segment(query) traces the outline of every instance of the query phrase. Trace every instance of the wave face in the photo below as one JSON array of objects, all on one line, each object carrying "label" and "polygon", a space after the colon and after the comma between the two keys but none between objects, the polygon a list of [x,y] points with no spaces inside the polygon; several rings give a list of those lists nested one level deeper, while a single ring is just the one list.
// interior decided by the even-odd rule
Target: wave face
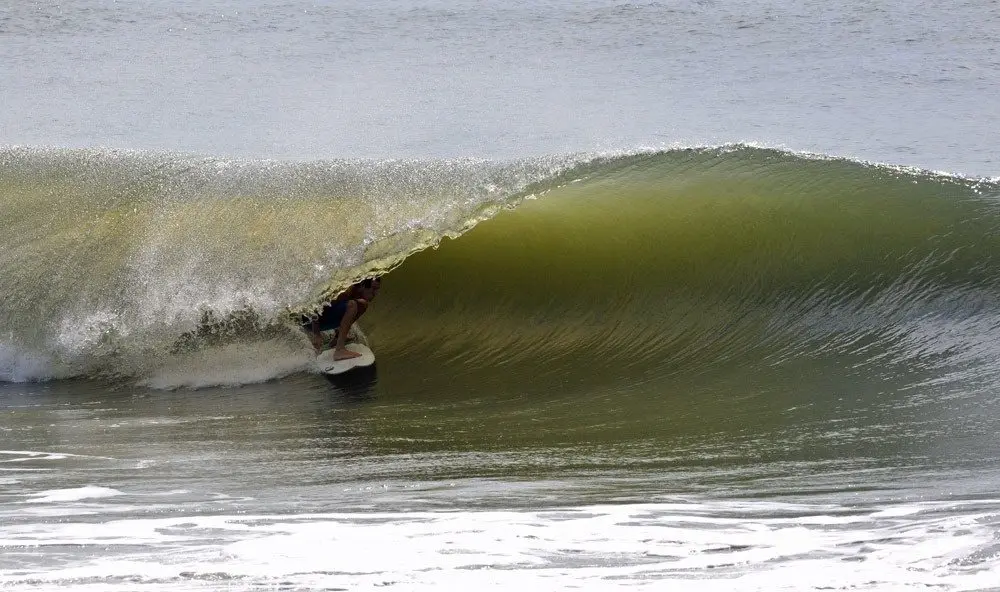
[{"label": "wave face", "polygon": [[[265,380],[305,369],[309,358],[306,342],[286,319],[360,276],[389,269],[383,293],[363,323],[385,368],[469,378],[468,385],[623,390],[669,381],[676,386],[696,378],[791,380],[803,373],[905,378],[908,384],[991,385],[996,366],[1000,186],[996,182],[741,146],[598,156],[569,156],[517,161],[334,161],[295,163],[240,161],[145,153],[11,149],[0,153],[0,187],[5,235],[1,240],[0,379],[17,381],[79,376],[129,377],[163,387]],[[193,335],[214,335],[191,348],[177,347]]]}]

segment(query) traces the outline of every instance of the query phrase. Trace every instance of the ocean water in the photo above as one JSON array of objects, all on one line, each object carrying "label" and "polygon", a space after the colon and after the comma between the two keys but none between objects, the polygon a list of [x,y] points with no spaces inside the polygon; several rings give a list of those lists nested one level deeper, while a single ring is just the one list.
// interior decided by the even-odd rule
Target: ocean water
[{"label": "ocean water", "polygon": [[[1000,144],[1000,7],[994,2],[528,2],[79,1],[0,4],[0,303],[0,588],[15,590],[227,590],[484,589],[1000,590],[1000,272]],[[358,328],[377,355],[376,366],[332,379],[313,372],[311,346],[293,321],[351,282],[377,272],[385,284]]]}]

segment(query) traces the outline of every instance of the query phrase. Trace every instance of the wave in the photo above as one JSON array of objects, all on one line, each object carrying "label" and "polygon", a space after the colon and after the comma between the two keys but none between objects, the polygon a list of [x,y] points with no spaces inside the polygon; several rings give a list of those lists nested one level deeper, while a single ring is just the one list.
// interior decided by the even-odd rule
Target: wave
[{"label": "wave", "polygon": [[11,381],[83,376],[137,377],[166,387],[192,383],[178,377],[209,365],[235,383],[275,378],[306,368],[309,347],[288,319],[358,278],[388,271],[384,291],[364,323],[383,365],[444,364],[484,380],[523,381],[549,375],[553,380],[617,385],[747,367],[790,368],[822,359],[847,372],[903,372],[933,380],[990,373],[998,324],[996,296],[1000,186],[997,182],[739,145],[602,155],[567,155],[511,161],[240,161],[169,154],[12,148],[0,152],[0,196],[6,234],[1,240],[0,379]]}]

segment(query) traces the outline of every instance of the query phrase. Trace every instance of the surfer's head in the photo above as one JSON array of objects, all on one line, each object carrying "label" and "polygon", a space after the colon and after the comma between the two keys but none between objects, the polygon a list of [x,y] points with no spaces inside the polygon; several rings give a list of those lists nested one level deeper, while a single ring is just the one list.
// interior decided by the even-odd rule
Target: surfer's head
[{"label": "surfer's head", "polygon": [[360,286],[365,297],[368,301],[375,297],[380,289],[381,285],[381,276],[374,276],[376,277],[364,279],[360,284]]}]

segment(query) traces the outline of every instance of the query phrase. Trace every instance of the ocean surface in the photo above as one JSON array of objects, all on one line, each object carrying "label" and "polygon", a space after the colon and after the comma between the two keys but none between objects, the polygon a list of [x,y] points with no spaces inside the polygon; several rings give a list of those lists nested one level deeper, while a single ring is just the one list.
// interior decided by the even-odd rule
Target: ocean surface
[{"label": "ocean surface", "polygon": [[[176,0],[0,1],[0,590],[561,590],[1000,590],[1000,4],[984,0],[959,2],[541,1],[532,3]],[[332,378],[315,373],[311,346],[294,321],[357,279],[382,273],[383,289],[357,328],[377,356],[376,366]]]}]

